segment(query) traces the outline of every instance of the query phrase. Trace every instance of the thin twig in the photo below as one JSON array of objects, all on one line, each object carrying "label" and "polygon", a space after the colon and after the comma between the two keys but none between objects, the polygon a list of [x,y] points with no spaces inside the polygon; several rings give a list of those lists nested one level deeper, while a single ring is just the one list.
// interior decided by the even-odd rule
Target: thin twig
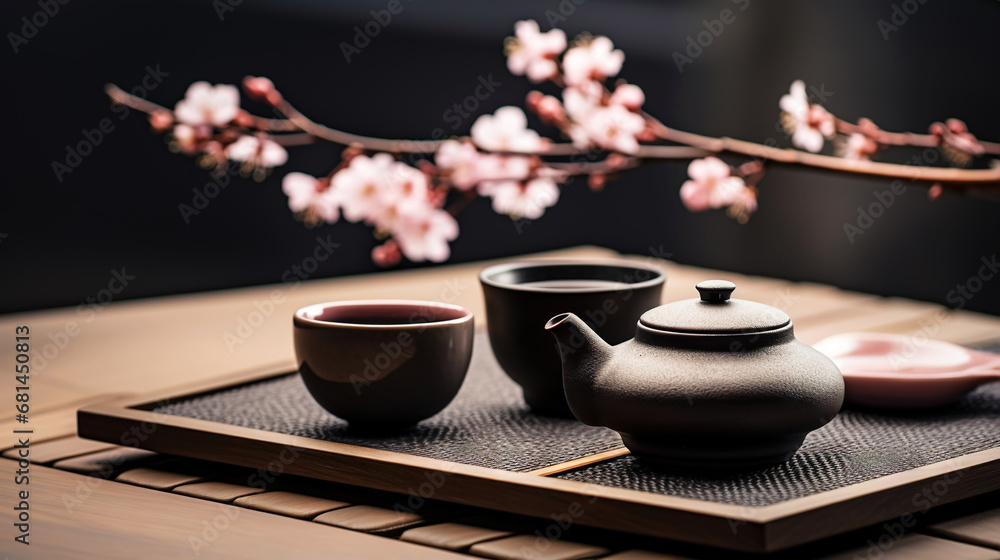
[{"label": "thin twig", "polygon": [[702,148],[713,153],[727,152],[761,159],[780,164],[805,166],[843,173],[895,178],[932,183],[939,182],[946,187],[953,185],[957,188],[975,184],[1000,184],[1000,168],[975,170],[896,164],[857,160],[811,153],[792,149],[773,147],[726,137],[717,138],[698,135],[670,128],[653,118],[655,132],[659,138]]},{"label": "thin twig", "polygon": [[[855,175],[889,177],[929,183],[940,183],[946,188],[964,189],[976,185],[987,187],[990,191],[1000,189],[1000,167],[985,169],[962,169],[896,164],[856,160],[810,153],[794,149],[778,148],[726,137],[715,138],[682,131],[668,127],[653,117],[644,115],[650,120],[658,138],[683,145],[642,145],[636,153],[629,156],[642,160],[688,160],[714,154],[731,153],[766,160],[777,164],[808,167]],[[300,130],[305,134],[285,135],[271,135],[275,140],[288,145],[310,143],[305,140],[304,135],[346,146],[357,145],[368,150],[395,153],[432,154],[444,141],[387,139],[358,135],[330,128],[312,121],[283,99],[274,106],[288,120],[256,118],[264,130]],[[172,113],[169,109],[131,94],[109,83],[105,90],[115,102],[146,113],[161,111]],[[594,158],[594,152],[579,149],[568,143],[551,143],[539,152],[509,152],[515,154],[549,156],[583,156]],[[928,145],[923,136],[909,133],[885,133],[892,135],[894,140],[918,146]],[[1000,153],[1000,144],[982,143],[990,153],[995,149]],[[566,165],[581,165],[577,163],[563,164],[548,161],[549,166],[565,169]],[[579,173],[570,170],[570,174],[584,174],[586,167],[580,167]]]},{"label": "thin twig", "polygon": [[[885,145],[921,147],[939,147],[940,138],[931,134],[920,134],[909,132],[890,132],[879,129],[877,131],[867,131],[877,143]],[[863,133],[860,126],[837,118],[835,122],[837,132],[844,134]],[[984,154],[1000,155],[1000,143],[978,141],[984,150]]]}]

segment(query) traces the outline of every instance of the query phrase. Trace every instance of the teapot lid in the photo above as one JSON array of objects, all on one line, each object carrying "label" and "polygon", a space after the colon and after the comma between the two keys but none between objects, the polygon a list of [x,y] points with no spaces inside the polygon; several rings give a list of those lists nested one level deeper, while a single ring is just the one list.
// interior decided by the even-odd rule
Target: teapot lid
[{"label": "teapot lid", "polygon": [[732,282],[720,280],[708,280],[695,285],[701,297],[667,304],[648,311],[640,317],[640,324],[653,329],[683,333],[700,334],[746,334],[774,330],[790,324],[790,316],[778,309],[761,303],[729,298],[736,287]]}]

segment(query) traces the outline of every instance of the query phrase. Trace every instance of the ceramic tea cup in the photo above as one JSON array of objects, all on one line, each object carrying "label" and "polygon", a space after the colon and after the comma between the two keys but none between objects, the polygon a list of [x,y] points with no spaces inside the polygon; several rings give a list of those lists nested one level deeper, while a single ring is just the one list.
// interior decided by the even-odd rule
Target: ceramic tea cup
[{"label": "ceramic tea cup", "polygon": [[315,304],[299,309],[293,317],[295,351],[302,379],[311,394],[326,410],[348,422],[353,429],[397,429],[412,425],[441,411],[453,400],[463,382],[470,362],[474,335],[474,321],[472,312],[459,306],[425,301],[401,300],[357,300]]},{"label": "ceramic tea cup", "polygon": [[544,327],[550,318],[561,313],[572,312],[579,316],[610,344],[618,344],[634,337],[637,320],[646,311],[660,305],[665,275],[655,268],[626,261],[591,262],[526,261],[497,265],[484,269],[479,276],[485,298],[487,328],[492,349],[503,370],[522,387],[525,402],[538,414],[573,418],[564,394],[561,359],[558,346]]}]

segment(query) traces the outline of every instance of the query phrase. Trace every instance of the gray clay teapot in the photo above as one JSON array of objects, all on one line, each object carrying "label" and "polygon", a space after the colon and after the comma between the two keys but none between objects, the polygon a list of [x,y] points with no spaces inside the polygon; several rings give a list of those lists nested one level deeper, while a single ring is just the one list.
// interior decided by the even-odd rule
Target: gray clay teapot
[{"label": "gray clay teapot", "polygon": [[726,281],[714,280],[697,284],[700,298],[675,302],[649,310],[639,319],[634,339],[611,347],[577,316],[568,312],[552,318],[545,326],[558,340],[562,358],[564,387],[569,405],[576,417],[586,424],[609,427],[619,432],[626,447],[638,457],[673,466],[700,468],[755,468],[780,463],[790,458],[801,445],[807,433],[828,423],[840,410],[844,396],[844,380],[837,366],[824,355],[794,338],[792,322],[784,312],[764,304],[729,298],[736,285]]}]

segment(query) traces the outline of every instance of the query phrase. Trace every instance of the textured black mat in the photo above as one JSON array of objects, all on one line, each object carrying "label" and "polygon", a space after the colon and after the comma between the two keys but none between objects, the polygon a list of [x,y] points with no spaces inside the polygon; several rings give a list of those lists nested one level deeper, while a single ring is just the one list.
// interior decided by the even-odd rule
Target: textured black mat
[{"label": "textured black mat", "polygon": [[346,423],[329,414],[314,401],[297,374],[234,388],[159,407],[154,412],[199,419],[293,435],[511,471],[528,471],[621,447],[620,437],[612,430],[586,426],[576,421],[535,416],[523,403],[520,388],[503,373],[492,354],[485,334],[478,334],[468,375],[457,397],[445,410],[405,433],[381,437],[354,434],[346,430]]},{"label": "textured black mat", "polygon": [[[808,435],[803,445],[790,461],[779,466],[731,475],[671,472],[651,468],[632,456],[625,456],[561,474],[558,478],[707,501],[745,506],[763,506],[839,488],[930,464],[953,459],[1000,446],[1000,381],[981,386],[952,407],[928,413],[891,414],[845,409],[831,423]],[[956,459],[956,470],[962,467]]]},{"label": "textured black mat", "polygon": [[[534,416],[521,401],[520,389],[499,369],[484,335],[478,335],[469,374],[455,401],[441,413],[403,434],[381,437],[348,433],[345,423],[324,411],[311,397],[296,374],[197,397],[154,409],[159,413],[175,415],[499,469],[524,472],[623,446],[618,435],[611,430],[586,426],[574,421]],[[792,460],[780,466],[728,475],[667,471],[626,456],[556,475],[558,478],[708,501],[747,506],[764,506],[870,480],[1000,446],[1000,382],[984,385],[953,406],[932,412],[895,414],[846,409],[825,427],[810,434]]]}]

